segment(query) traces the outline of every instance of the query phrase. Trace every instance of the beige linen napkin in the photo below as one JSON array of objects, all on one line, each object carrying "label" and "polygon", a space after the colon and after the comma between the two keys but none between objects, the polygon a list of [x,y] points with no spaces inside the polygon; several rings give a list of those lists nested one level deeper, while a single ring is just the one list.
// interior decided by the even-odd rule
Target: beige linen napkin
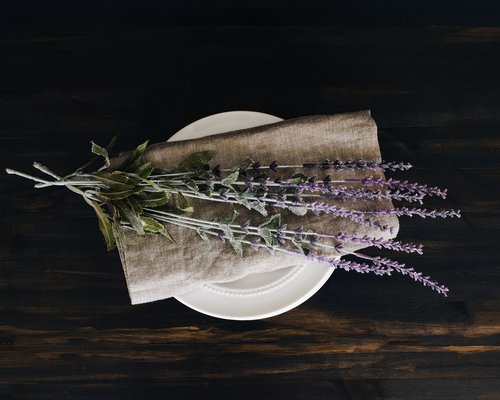
[{"label": "beige linen napkin", "polygon": [[[320,162],[326,159],[335,160],[381,160],[376,124],[368,111],[334,115],[302,117],[262,126],[191,140],[162,143],[150,146],[143,156],[143,160],[152,162],[158,168],[171,169],[193,152],[204,150],[213,150],[217,152],[211,164],[220,164],[222,168],[230,168],[238,165],[248,157],[265,165],[275,160],[280,164],[301,164],[305,162]],[[257,251],[249,247],[244,249],[244,258],[239,258],[229,244],[213,238],[209,243],[202,241],[193,230],[170,225],[168,229],[177,241],[177,245],[168,242],[165,238],[152,236],[142,237],[131,231],[126,232],[125,248],[118,246],[132,304],[146,303],[178,295],[199,287],[206,283],[227,282],[241,278],[251,273],[264,272],[299,264],[308,264],[308,268],[314,268],[316,264],[301,257],[287,254],[272,255],[264,249]],[[380,220],[394,228],[392,233],[379,231],[364,225],[360,225],[343,218],[334,218],[328,215],[316,216],[310,213],[303,217],[296,216],[282,211],[283,221],[291,229],[302,225],[317,232],[345,232],[353,234],[390,238],[395,237],[399,228],[398,219],[394,217],[386,217]],[[228,214],[231,208],[228,204],[202,201],[191,201],[195,209],[192,217],[202,217],[209,220],[218,219]],[[389,200],[369,202],[359,201],[340,203],[344,208],[363,209],[393,207]],[[330,173],[337,177],[361,177],[367,175],[367,171],[340,171],[326,170],[324,174]],[[265,218],[242,207],[237,207],[243,223],[250,215],[255,224],[261,223]],[[345,251],[352,251],[366,246],[346,244]],[[308,170],[309,174],[318,174],[319,180],[323,175],[321,170]],[[370,175],[383,176],[382,172],[368,171]],[[288,170],[281,170],[278,175],[286,176]],[[120,158],[113,160],[112,166],[118,164]]]}]

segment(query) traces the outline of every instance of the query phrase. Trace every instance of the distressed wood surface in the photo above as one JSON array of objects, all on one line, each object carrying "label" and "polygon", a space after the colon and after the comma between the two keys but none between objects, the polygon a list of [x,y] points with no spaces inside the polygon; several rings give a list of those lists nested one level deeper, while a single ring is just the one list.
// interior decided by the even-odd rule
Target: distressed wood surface
[{"label": "distressed wood surface", "polygon": [[230,110],[257,110],[286,118],[370,109],[379,126],[382,153],[386,159],[406,160],[416,165],[405,178],[449,188],[449,200],[431,205],[462,209],[462,220],[402,220],[400,238],[425,244],[424,256],[398,255],[394,256],[450,286],[451,295],[446,299],[406,279],[395,277],[384,279],[338,271],[316,295],[300,307],[280,316],[253,322],[229,322],[198,314],[172,299],[139,306],[130,306],[118,254],[106,252],[93,215],[78,197],[61,189],[35,190],[29,182],[0,173],[0,397],[7,399],[86,399],[185,398],[392,399],[500,399],[500,154],[500,27],[222,27],[184,27],[0,28],[0,166],[28,170],[34,160],[41,162],[64,174],[86,161],[90,139],[103,144],[118,132],[123,132],[119,145],[122,151],[148,138],[153,142],[163,141],[183,126],[205,115]]}]

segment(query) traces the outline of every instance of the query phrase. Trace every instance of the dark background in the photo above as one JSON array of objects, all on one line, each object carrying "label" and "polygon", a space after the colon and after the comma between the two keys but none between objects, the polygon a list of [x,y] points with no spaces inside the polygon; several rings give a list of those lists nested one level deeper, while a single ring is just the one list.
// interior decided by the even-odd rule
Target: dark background
[{"label": "dark background", "polygon": [[105,251],[92,211],[76,196],[63,190],[35,190],[30,183],[0,172],[0,399],[266,398],[311,399],[500,399],[500,386],[499,156],[500,144],[500,6],[493,2],[361,2],[256,2],[235,6],[233,2],[134,3],[130,1],[50,2],[19,1],[0,4],[0,166],[30,171],[32,161],[39,161],[64,174],[87,160],[90,139],[103,144],[120,131],[119,149],[126,150],[148,138],[153,142],[162,141],[190,122],[213,113],[232,110],[257,110],[286,118],[370,109],[378,125],[383,158],[410,161],[416,167],[403,177],[449,188],[449,200],[430,205],[462,209],[462,220],[401,220],[400,239],[425,244],[425,256],[395,255],[399,259],[450,286],[451,294],[446,299],[404,278],[380,278],[336,271],[328,283],[305,304],[281,316],[254,322],[229,322],[198,314],[172,299],[130,307],[119,256]]}]

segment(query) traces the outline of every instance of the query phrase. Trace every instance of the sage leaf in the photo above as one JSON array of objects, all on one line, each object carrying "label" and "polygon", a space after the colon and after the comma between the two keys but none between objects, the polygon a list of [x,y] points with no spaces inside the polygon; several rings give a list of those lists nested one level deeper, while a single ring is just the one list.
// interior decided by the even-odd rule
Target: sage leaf
[{"label": "sage leaf", "polygon": [[235,220],[239,214],[235,209],[233,209],[230,215],[229,215],[224,218],[223,218],[221,222],[225,224],[232,224]]},{"label": "sage leaf", "polygon": [[259,226],[265,227],[271,230],[273,229],[277,229],[281,224],[281,214],[274,214],[266,221],[262,224]]},{"label": "sage leaf", "polygon": [[301,173],[296,173],[291,178],[287,180],[287,183],[291,184],[296,185],[306,182],[308,178],[307,176]]},{"label": "sage leaf", "polygon": [[117,244],[123,252],[124,251],[125,251],[127,246],[126,245],[125,235],[124,230],[120,223],[119,219],[116,216],[113,220],[113,227],[115,231],[117,240]]},{"label": "sage leaf", "polygon": [[300,216],[304,216],[307,212],[308,211],[307,207],[303,206],[288,206],[287,208],[294,214]]},{"label": "sage leaf", "polygon": [[91,149],[92,153],[93,153],[104,158],[105,162],[104,166],[99,169],[100,170],[104,169],[110,166],[110,162],[109,158],[108,151],[104,148],[91,141]]},{"label": "sage leaf", "polygon": [[99,171],[92,174],[95,179],[100,182],[104,184],[108,187],[113,190],[117,190],[121,191],[134,188],[140,181],[140,179],[138,180],[133,179],[126,174],[120,171],[115,171],[111,173],[103,171]]},{"label": "sage leaf", "polygon": [[142,207],[139,202],[135,197],[131,196],[127,198],[127,200],[133,211],[138,215],[142,214]]},{"label": "sage leaf", "polygon": [[257,231],[261,238],[265,241],[266,245],[271,246],[275,245],[276,243],[276,241],[273,236],[271,231],[268,228],[264,227],[259,227],[257,230]]},{"label": "sage leaf", "polygon": [[130,153],[128,157],[117,169],[128,172],[135,172],[141,164],[141,157],[148,145],[148,141],[145,142],[138,146],[135,150]]},{"label": "sage leaf", "polygon": [[153,208],[162,206],[168,203],[170,199],[170,193],[166,192],[146,193],[142,192],[138,200],[143,208]]},{"label": "sage leaf", "polygon": [[200,237],[202,239],[207,242],[210,242],[210,240],[208,236],[202,229],[198,228],[197,227],[196,232]]},{"label": "sage leaf", "polygon": [[194,172],[202,168],[210,162],[216,153],[215,151],[209,150],[205,150],[207,151],[202,151],[194,153],[189,156],[185,159],[175,168],[173,172]]},{"label": "sage leaf", "polygon": [[118,209],[123,219],[130,223],[133,229],[140,235],[144,235],[144,229],[143,224],[139,215],[134,212],[125,202],[120,200],[112,202]]},{"label": "sage leaf", "polygon": [[220,224],[219,227],[224,233],[227,239],[231,241],[234,240],[233,233],[233,232],[229,225],[227,224]]},{"label": "sage leaf", "polygon": [[236,240],[232,239],[234,240],[229,240],[230,243],[233,248],[237,254],[241,257],[243,257],[243,250],[242,243],[240,240]]},{"label": "sage leaf", "polygon": [[141,165],[136,169],[135,174],[136,175],[143,179],[148,178],[154,169],[154,168],[150,162],[148,162],[146,163]]},{"label": "sage leaf", "polygon": [[98,220],[98,225],[101,232],[104,237],[106,244],[107,250],[110,251],[114,249],[116,245],[111,222],[110,222],[102,209],[95,201],[91,201],[92,206],[96,213]]},{"label": "sage leaf", "polygon": [[253,201],[249,202],[251,208],[259,212],[261,215],[266,216],[268,215],[268,213],[264,205],[257,201]]},{"label": "sage leaf", "polygon": [[125,199],[132,195],[137,194],[143,191],[143,188],[139,186],[135,187],[136,188],[126,190],[118,191],[114,191],[98,192],[97,196],[107,201],[109,201],[120,200]]},{"label": "sage leaf", "polygon": [[238,180],[239,175],[239,171],[234,171],[229,175],[221,180],[221,183],[222,185],[232,189],[232,185]]},{"label": "sage leaf", "polygon": [[254,163],[254,162],[251,158],[247,158],[239,167],[239,172],[243,174],[244,173],[250,169]]},{"label": "sage leaf", "polygon": [[181,211],[186,213],[190,213],[194,211],[193,207],[189,206],[189,204],[186,199],[182,194],[183,193],[178,192],[177,194],[176,192],[176,208]]},{"label": "sage leaf", "polygon": [[169,232],[165,226],[153,218],[142,216],[141,215],[141,219],[143,223],[145,232],[160,234],[162,235],[171,241],[171,242],[176,243],[176,242]]}]

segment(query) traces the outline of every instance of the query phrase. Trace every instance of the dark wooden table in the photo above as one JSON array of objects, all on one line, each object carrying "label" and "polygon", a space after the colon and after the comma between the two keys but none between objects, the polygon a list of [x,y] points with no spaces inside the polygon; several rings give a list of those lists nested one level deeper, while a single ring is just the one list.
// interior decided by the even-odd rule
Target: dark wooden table
[{"label": "dark wooden table", "polygon": [[267,399],[500,399],[500,171],[500,28],[475,26],[355,27],[256,26],[154,27],[56,27],[46,28],[5,27],[0,30],[0,166],[30,171],[32,161],[39,161],[64,174],[87,160],[90,139],[105,144],[116,132],[123,132],[118,149],[125,150],[148,138],[153,142],[163,141],[189,122],[210,114],[230,110],[257,110],[286,118],[370,109],[378,124],[382,153],[386,159],[407,160],[415,165],[406,178],[449,188],[449,200],[430,205],[462,209],[462,220],[402,220],[400,239],[425,244],[425,256],[395,256],[451,287],[447,299],[402,277],[380,278],[338,271],[312,299],[286,314],[255,322],[230,322],[194,312],[173,299],[131,307],[117,252],[106,253],[92,212],[76,195],[62,189],[36,190],[26,181],[0,173],[0,399],[192,399],[196,398]]}]

